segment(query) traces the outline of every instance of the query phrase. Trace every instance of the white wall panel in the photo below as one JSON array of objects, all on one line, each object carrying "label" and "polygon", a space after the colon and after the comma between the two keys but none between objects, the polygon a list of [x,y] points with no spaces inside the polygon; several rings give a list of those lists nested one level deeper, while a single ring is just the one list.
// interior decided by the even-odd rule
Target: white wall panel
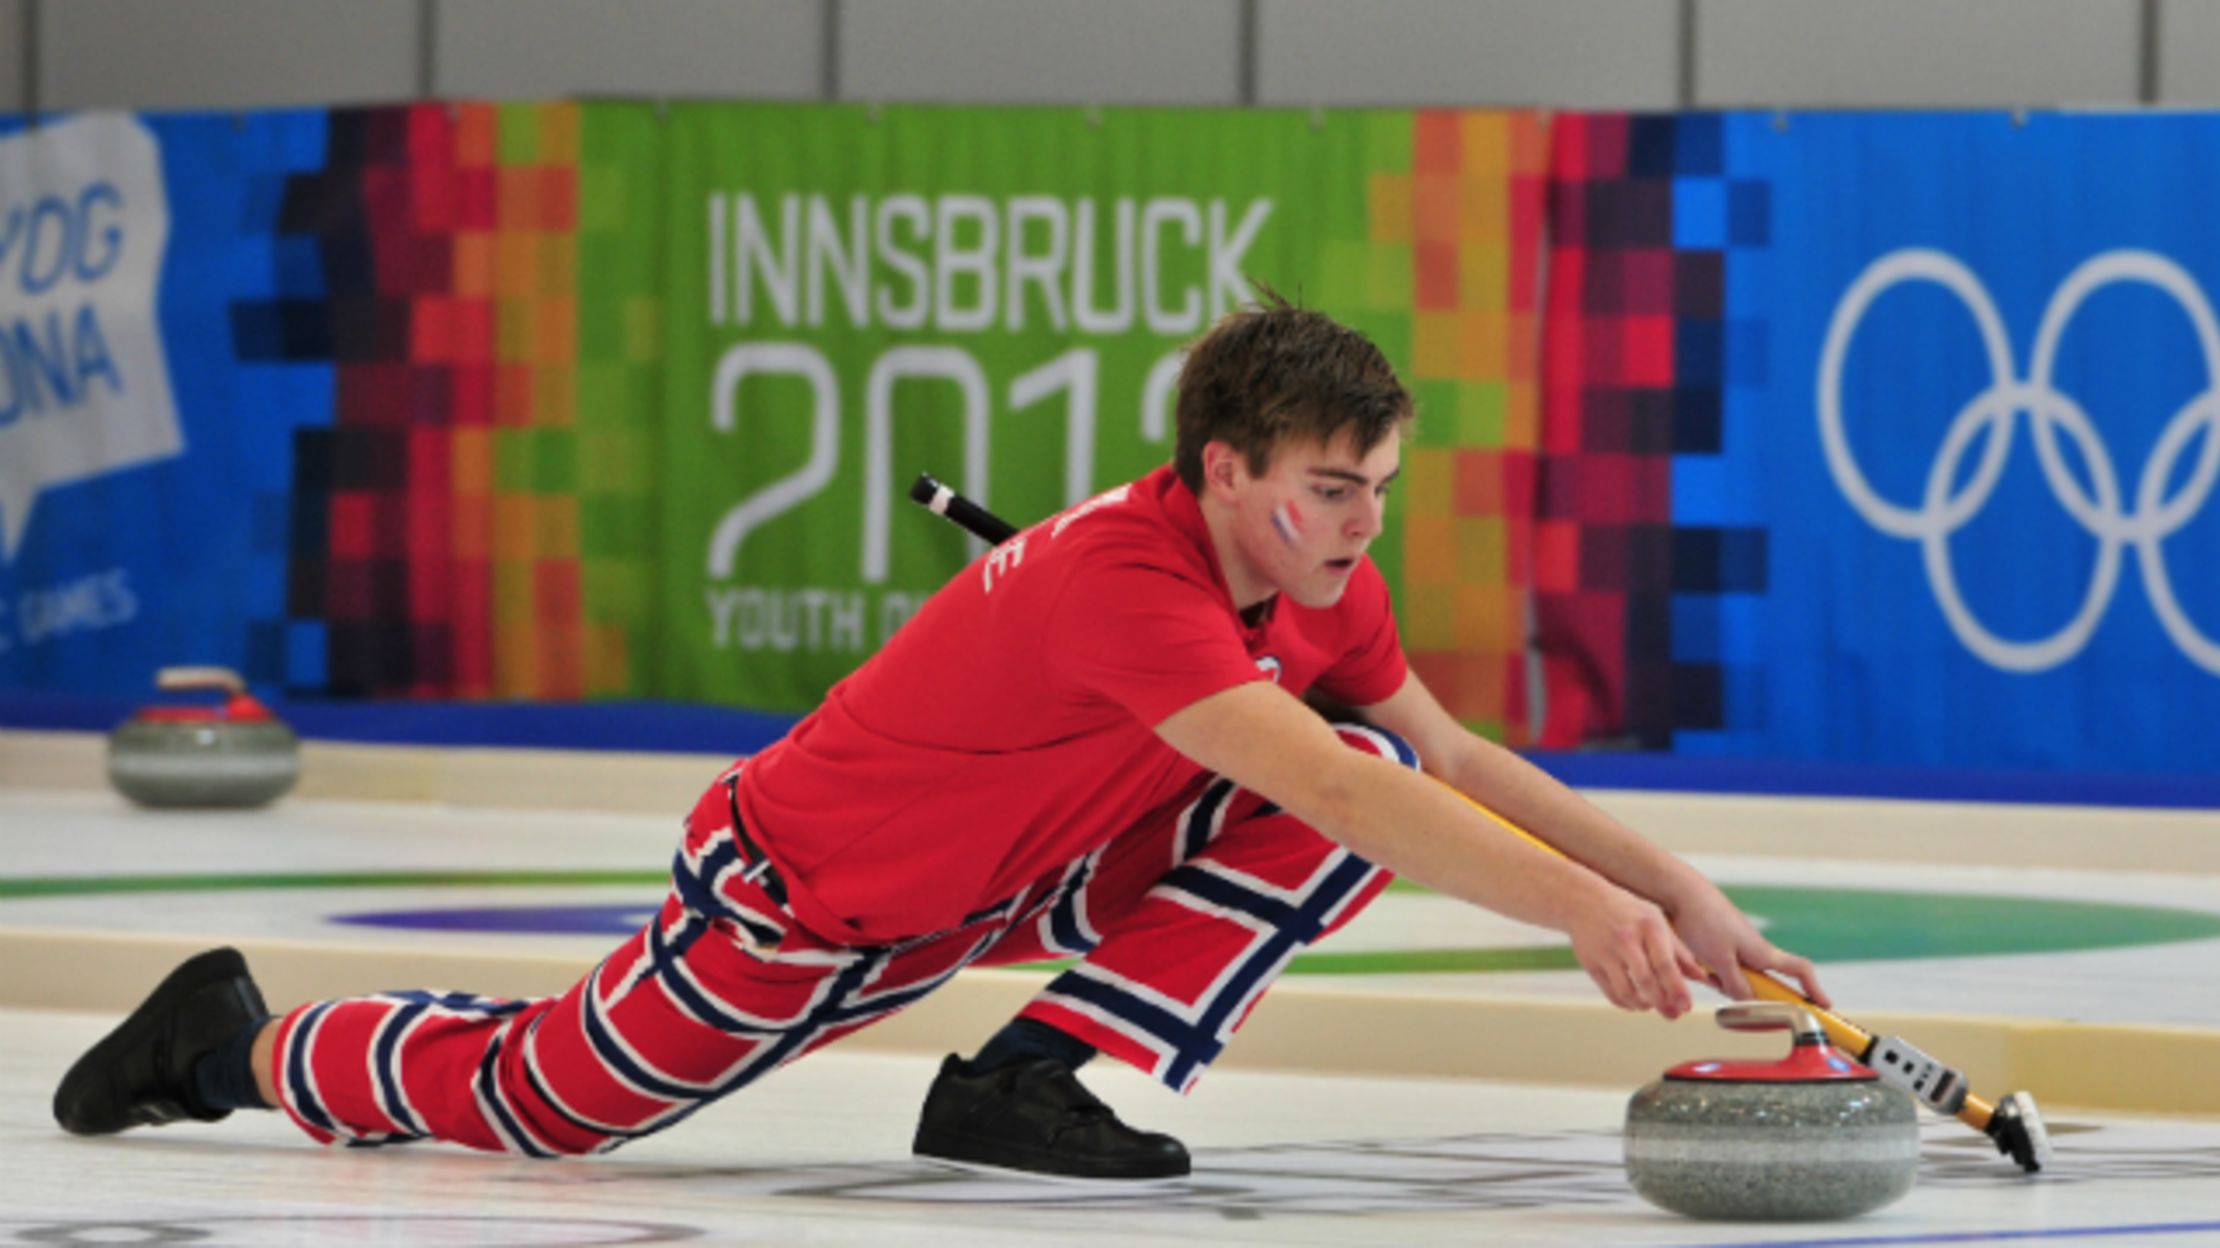
[{"label": "white wall panel", "polygon": [[2220,106],[2220,5],[2210,0],[2161,0],[2158,9],[2158,103]]},{"label": "white wall panel", "polygon": [[818,98],[822,93],[824,0],[435,0],[432,91],[439,96],[520,99],[583,95],[628,95],[662,97]]},{"label": "white wall panel", "polygon": [[39,91],[47,107],[226,108],[411,99],[418,89],[419,5],[413,0],[45,0],[38,15]]},{"label": "white wall panel", "polygon": [[29,74],[26,62],[28,50],[27,0],[0,0],[0,112],[25,112],[31,107]]},{"label": "white wall panel", "polygon": [[1230,104],[1240,102],[1240,0],[842,0],[839,18],[839,94],[846,99],[1082,103]]},{"label": "white wall panel", "polygon": [[[412,98],[427,82],[436,94],[517,98],[573,94],[817,98],[832,78],[843,98],[1189,104],[1239,103],[1245,82],[1263,105],[1507,105],[1670,108],[1682,103],[1680,0],[0,0],[0,109],[44,107],[245,107]],[[1693,101],[1697,106],[1970,107],[2133,104],[2141,95],[2143,0],[1693,0]],[[2220,106],[2220,0],[2155,0],[2161,35],[2155,54],[2162,102]],[[828,9],[837,5],[838,48],[825,47]]]},{"label": "white wall panel", "polygon": [[1697,0],[1695,102],[1700,106],[1994,107],[2134,103],[2140,98],[2140,0],[1736,0]]},{"label": "white wall panel", "polygon": [[1258,102],[1285,105],[1523,105],[1600,108],[1672,108],[1678,103],[1679,3],[1675,0],[1258,0]]}]

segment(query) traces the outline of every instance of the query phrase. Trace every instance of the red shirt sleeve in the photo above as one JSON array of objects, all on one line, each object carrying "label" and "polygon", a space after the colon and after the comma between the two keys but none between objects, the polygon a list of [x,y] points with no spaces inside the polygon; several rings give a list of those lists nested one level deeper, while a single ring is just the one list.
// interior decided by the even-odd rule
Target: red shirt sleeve
[{"label": "red shirt sleeve", "polygon": [[1044,678],[1064,693],[1101,697],[1124,707],[1150,727],[1204,697],[1263,676],[1247,654],[1221,593],[1169,568],[1135,562],[1104,562],[1084,567],[1072,576],[1046,622],[1051,642],[1044,649]]},{"label": "red shirt sleeve", "polygon": [[1407,663],[1400,644],[1389,593],[1383,577],[1371,560],[1361,560],[1339,605],[1344,623],[1342,657],[1321,674],[1316,684],[1323,692],[1351,706],[1362,707],[1383,701],[1399,690],[1407,677]]}]

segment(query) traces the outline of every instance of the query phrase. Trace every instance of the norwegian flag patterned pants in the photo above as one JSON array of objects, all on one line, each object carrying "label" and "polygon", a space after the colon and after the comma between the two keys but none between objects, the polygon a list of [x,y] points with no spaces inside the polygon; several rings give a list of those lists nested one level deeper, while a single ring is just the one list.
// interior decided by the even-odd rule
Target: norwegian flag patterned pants
[{"label": "norwegian flag patterned pants", "polygon": [[[316,1140],[362,1145],[431,1138],[530,1156],[592,1154],[667,1127],[776,1068],[919,1000],[964,967],[1077,957],[1021,1013],[1069,1032],[1182,1092],[1190,1088],[1297,951],[1344,924],[1385,887],[1389,875],[1230,781],[1214,778],[1176,818],[1132,830],[1016,897],[976,912],[950,930],[873,948],[826,944],[795,924],[778,899],[784,892],[735,834],[729,787],[738,768],[713,784],[688,819],[669,894],[656,917],[561,996],[511,1001],[450,992],[406,991],[304,1004],[278,1020],[275,1077],[283,1110]],[[1411,747],[1381,729],[1338,727],[1344,743],[1417,767]]]}]

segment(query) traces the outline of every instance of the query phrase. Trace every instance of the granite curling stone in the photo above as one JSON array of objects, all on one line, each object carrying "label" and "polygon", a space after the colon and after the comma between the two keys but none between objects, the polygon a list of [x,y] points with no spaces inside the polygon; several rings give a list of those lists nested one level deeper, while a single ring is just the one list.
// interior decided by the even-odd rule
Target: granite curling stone
[{"label": "granite curling stone", "polygon": [[107,763],[111,784],[129,800],[148,807],[256,807],[268,804],[292,789],[299,775],[298,741],[291,729],[251,695],[235,672],[212,667],[173,667],[158,672],[157,687],[167,690],[218,689],[227,695],[220,705],[190,704],[145,706],[108,736]]},{"label": "granite curling stone", "polygon": [[1697,1061],[1677,1066],[1635,1094],[1628,1103],[1624,1141],[1628,1178],[1638,1194],[1659,1207],[1702,1220],[1841,1220],[1880,1208],[1906,1195],[1915,1182],[1919,1156],[1917,1114],[1910,1097],[1829,1046],[1811,1013],[1782,1003],[1724,1006],[1715,1016],[1720,1025],[1734,1030],[1792,1030],[1792,1052],[1780,1062]]}]

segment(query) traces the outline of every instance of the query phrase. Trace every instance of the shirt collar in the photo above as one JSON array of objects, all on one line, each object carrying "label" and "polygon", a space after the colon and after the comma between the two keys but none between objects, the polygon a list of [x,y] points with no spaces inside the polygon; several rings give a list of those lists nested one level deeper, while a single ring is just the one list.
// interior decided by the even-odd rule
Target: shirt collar
[{"label": "shirt collar", "polygon": [[1250,624],[1233,603],[1230,588],[1198,500],[1193,492],[1170,466],[1166,465],[1152,472],[1145,482],[1157,495],[1164,513],[1177,531],[1186,537],[1200,556],[1224,605],[1247,628],[1260,628],[1269,624],[1275,616],[1282,595],[1276,592],[1257,606],[1255,624]]}]

